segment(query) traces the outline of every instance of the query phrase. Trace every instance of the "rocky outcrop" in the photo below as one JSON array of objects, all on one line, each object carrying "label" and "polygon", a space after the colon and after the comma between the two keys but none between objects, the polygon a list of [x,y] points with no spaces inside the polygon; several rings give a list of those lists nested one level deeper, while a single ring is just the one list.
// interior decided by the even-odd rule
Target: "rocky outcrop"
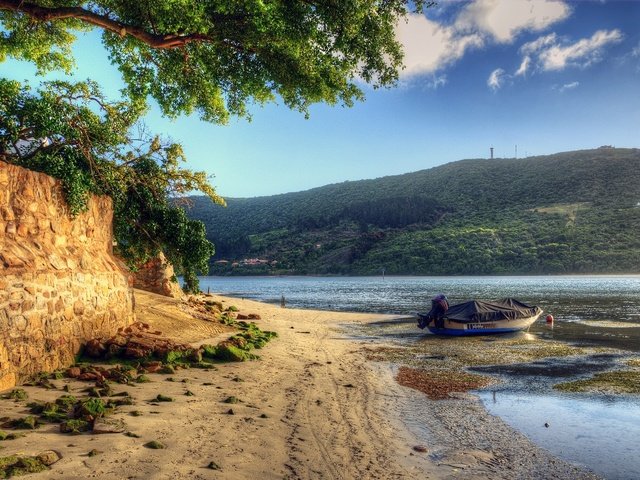
[{"label": "rocky outcrop", "polygon": [[59,181],[43,174],[0,162],[0,390],[9,388],[35,372],[53,370],[70,364],[85,342],[97,336],[109,336],[133,321],[133,300],[128,273],[113,254],[112,205],[108,197],[91,197],[87,211],[73,218],[69,215]]},{"label": "rocky outcrop", "polygon": [[134,287],[139,289],[169,297],[180,298],[183,294],[182,290],[175,279],[175,275],[173,267],[161,252],[160,255],[150,260],[134,273]]}]

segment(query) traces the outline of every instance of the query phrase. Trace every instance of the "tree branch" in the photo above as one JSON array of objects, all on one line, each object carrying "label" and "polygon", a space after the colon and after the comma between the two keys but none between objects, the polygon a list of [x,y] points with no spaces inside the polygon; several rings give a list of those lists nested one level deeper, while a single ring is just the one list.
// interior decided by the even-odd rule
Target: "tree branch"
[{"label": "tree branch", "polygon": [[125,24],[81,7],[45,7],[22,0],[0,0],[0,10],[6,10],[25,14],[39,21],[48,22],[73,18],[101,28],[124,37],[129,35],[154,48],[165,49],[171,49],[182,46],[195,41],[204,42],[215,42],[214,38],[206,34],[196,33],[182,35],[178,34],[172,34],[160,35],[149,32],[140,27]]}]

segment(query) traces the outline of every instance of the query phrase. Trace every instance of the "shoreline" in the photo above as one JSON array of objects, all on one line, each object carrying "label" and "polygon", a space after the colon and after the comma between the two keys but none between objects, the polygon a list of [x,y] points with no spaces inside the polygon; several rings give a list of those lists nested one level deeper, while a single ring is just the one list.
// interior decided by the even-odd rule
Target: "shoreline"
[{"label": "shoreline", "polygon": [[[68,436],[57,433],[57,425],[47,425],[16,440],[2,442],[4,456],[16,453],[34,455],[44,450],[57,449],[63,456],[48,472],[34,474],[34,478],[175,479],[320,478],[427,478],[438,479],[461,478],[598,478],[553,456],[488,413],[477,396],[462,393],[447,401],[432,401],[420,392],[399,385],[395,380],[396,367],[391,363],[368,360],[365,349],[373,343],[348,337],[348,326],[392,319],[398,315],[389,315],[290,309],[249,300],[213,295],[214,299],[237,307],[242,313],[258,313],[262,319],[255,321],[261,329],[275,331],[280,335],[258,351],[261,361],[220,364],[210,371],[196,369],[180,370],[171,376],[152,374],[150,384],[116,386],[116,390],[128,390],[137,404],[120,408],[116,416],[139,438],[116,434]],[[172,303],[164,298],[145,293],[140,308],[149,307],[144,319],[154,327],[161,325],[165,336],[196,343],[195,338],[212,332],[205,320],[177,318],[173,323],[165,317],[152,321],[157,302]],[[54,400],[65,383],[73,394],[86,387],[86,383],[66,379],[54,381],[59,390],[25,387],[31,399]],[[24,415],[24,406],[4,400],[5,412]],[[165,450],[150,450],[142,445],[154,439],[167,445]],[[151,401],[159,393],[171,396],[174,402],[159,404]],[[92,449],[102,452],[94,457],[87,454]],[[224,403],[233,396],[238,403]],[[129,415],[134,409],[140,416]]]}]

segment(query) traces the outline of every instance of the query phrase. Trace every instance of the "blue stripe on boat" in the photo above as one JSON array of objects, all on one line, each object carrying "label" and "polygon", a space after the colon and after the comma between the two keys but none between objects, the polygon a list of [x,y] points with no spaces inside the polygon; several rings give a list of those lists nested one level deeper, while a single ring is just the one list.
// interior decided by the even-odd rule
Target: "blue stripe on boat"
[{"label": "blue stripe on boat", "polygon": [[500,333],[510,333],[520,331],[524,329],[520,328],[505,328],[483,329],[453,329],[443,328],[427,327],[431,333],[438,335],[459,336],[480,335]]}]

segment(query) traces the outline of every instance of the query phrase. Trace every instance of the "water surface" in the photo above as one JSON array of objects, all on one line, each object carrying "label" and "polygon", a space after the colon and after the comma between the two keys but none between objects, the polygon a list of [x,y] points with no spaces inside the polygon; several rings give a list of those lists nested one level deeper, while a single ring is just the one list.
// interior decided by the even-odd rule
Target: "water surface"
[{"label": "water surface", "polygon": [[594,398],[568,398],[562,395],[544,395],[503,392],[485,392],[478,392],[488,412],[499,416],[513,427],[521,431],[537,444],[568,461],[586,466],[609,480],[617,479],[621,480],[640,479],[640,466],[638,440],[640,436],[640,406],[637,400],[610,397]]},{"label": "water surface", "polygon": [[[546,338],[622,348],[640,351],[640,275],[623,276],[502,276],[480,277],[222,277],[201,277],[201,289],[231,296],[249,298],[269,303],[279,303],[284,295],[287,306],[296,308],[383,313],[414,316],[415,312],[429,310],[431,297],[439,293],[445,293],[452,304],[472,299],[483,299],[487,300],[514,297],[526,303],[538,306],[555,317],[554,329],[547,329],[544,321],[540,321],[530,330]],[[415,329],[415,335],[423,333]]]}]

